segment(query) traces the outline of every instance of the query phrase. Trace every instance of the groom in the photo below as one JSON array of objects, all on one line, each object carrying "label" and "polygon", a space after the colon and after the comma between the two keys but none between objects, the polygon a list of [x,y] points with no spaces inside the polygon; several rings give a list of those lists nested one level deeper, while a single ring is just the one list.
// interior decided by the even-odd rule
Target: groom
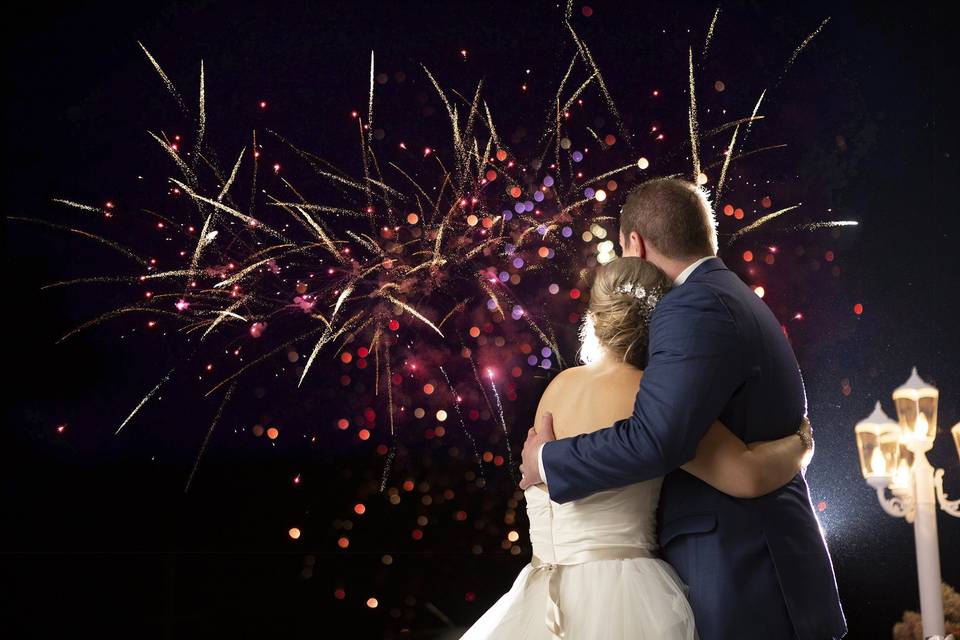
[{"label": "groom", "polygon": [[556,441],[549,419],[539,433],[530,429],[523,451],[521,489],[545,481],[552,499],[562,504],[601,491],[663,476],[659,519],[661,552],[690,588],[689,596],[701,640],[823,640],[843,637],[846,631],[830,557],[813,510],[802,472],[782,488],[758,499],[738,499],[725,495],[678,468],[693,458],[699,441],[717,418],[745,442],[779,439],[795,430],[806,412],[805,392],[798,363],[778,321],[760,298],[716,257],[717,241],[713,213],[700,188],[677,178],[651,180],[636,187],[623,206],[620,224],[623,254],[647,259],[665,272],[676,283],[655,308],[650,327],[649,361],[637,395],[632,416],[596,432]]}]

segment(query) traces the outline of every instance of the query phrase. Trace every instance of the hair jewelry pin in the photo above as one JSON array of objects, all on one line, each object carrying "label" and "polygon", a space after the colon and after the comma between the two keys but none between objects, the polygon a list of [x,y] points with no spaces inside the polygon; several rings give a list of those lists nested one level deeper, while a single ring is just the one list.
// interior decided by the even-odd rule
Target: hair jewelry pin
[{"label": "hair jewelry pin", "polygon": [[625,283],[620,285],[616,289],[617,292],[635,297],[636,299],[645,301],[647,306],[651,308],[656,305],[659,299],[658,290],[653,290],[649,291],[642,285],[638,283]]}]

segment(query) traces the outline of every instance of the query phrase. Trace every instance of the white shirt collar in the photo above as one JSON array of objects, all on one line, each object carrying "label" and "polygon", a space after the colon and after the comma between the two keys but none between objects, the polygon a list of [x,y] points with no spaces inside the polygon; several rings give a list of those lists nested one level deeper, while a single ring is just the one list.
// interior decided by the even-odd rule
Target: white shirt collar
[{"label": "white shirt collar", "polygon": [[683,284],[696,268],[706,261],[714,258],[716,256],[706,256],[687,266],[677,277],[674,282],[674,286],[679,286]]}]

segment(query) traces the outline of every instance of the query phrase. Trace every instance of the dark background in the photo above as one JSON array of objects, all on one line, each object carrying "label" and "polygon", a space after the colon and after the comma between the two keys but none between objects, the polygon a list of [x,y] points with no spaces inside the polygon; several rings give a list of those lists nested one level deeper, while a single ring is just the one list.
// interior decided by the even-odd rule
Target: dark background
[{"label": "dark background", "polygon": [[[382,457],[331,429],[343,398],[324,388],[308,410],[290,400],[285,414],[297,435],[273,447],[247,437],[248,418],[228,415],[189,494],[182,487],[216,404],[172,393],[119,437],[112,432],[177,355],[149,349],[133,332],[102,328],[55,346],[63,332],[125,298],[109,287],[38,291],[44,283],[117,268],[103,248],[65,234],[7,221],[5,262],[6,412],[2,624],[15,637],[50,637],[57,631],[144,637],[329,637],[333,628],[362,637],[454,637],[506,590],[530,552],[514,556],[500,548],[503,504],[512,497],[509,473],[491,467],[485,487],[464,479],[471,465],[413,449],[399,475],[457,490],[456,506],[471,513],[466,531],[438,523],[418,545],[409,540],[417,505],[392,510],[369,486],[378,484]],[[904,610],[918,608],[912,530],[883,514],[858,471],[852,426],[883,399],[908,376],[911,365],[940,388],[940,437],[930,459],[947,470],[947,492],[960,496],[960,468],[947,429],[960,418],[957,276],[955,66],[946,11],[928,3],[724,3],[703,86],[723,78],[733,114],[748,112],[760,88],[773,86],[763,111],[771,125],[755,141],[789,142],[790,154],[773,159],[761,176],[776,182],[781,202],[799,199],[816,211],[808,219],[857,219],[861,226],[800,241],[809,254],[771,291],[770,304],[786,323],[794,309],[804,309],[805,321],[790,325],[817,430],[817,457],[807,475],[834,560],[852,638],[886,637]],[[34,4],[12,20],[6,40],[5,214],[77,222],[79,213],[54,210],[52,196],[95,203],[139,196],[136,176],[168,172],[146,130],[183,128],[174,106],[135,42],[144,41],[192,105],[200,58],[206,64],[210,136],[233,156],[250,128],[271,126],[336,160],[347,160],[356,131],[345,125],[350,109],[365,111],[370,49],[385,73],[401,70],[422,90],[419,61],[464,92],[485,75],[489,101],[513,124],[538,119],[568,59],[556,4],[490,2],[461,3],[116,3]],[[628,125],[642,130],[651,87],[665,91],[663,117],[682,136],[687,46],[701,46],[714,6],[695,3],[597,3],[589,19],[574,5],[574,24],[590,45]],[[422,145],[443,121],[404,115],[406,95],[389,85],[381,122],[407,120],[393,129]],[[960,587],[960,521],[939,518],[944,580]],[[833,19],[778,84],[778,74],[795,46],[828,14]],[[507,404],[508,421],[522,427],[531,419],[537,392]],[[843,275],[826,283],[812,256],[835,249]],[[340,551],[335,543],[352,517],[351,548]],[[301,526],[306,534],[296,543],[287,536],[289,526]],[[255,107],[261,98],[270,101],[269,122]],[[511,441],[518,452],[525,427],[515,428]],[[355,518],[351,507],[362,500],[366,515]],[[515,527],[525,537],[521,502]],[[304,444],[319,433],[323,447]],[[465,539],[485,549],[472,555]],[[532,98],[517,91],[527,81]]]}]

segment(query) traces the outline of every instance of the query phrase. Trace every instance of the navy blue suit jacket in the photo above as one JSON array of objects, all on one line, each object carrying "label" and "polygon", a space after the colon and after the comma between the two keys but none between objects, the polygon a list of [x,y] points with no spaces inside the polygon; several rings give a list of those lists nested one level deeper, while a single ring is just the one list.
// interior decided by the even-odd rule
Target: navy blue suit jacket
[{"label": "navy blue suit jacket", "polygon": [[632,416],[600,431],[547,443],[541,454],[551,498],[561,503],[632,483],[664,476],[659,512],[659,534],[662,553],[690,588],[690,598],[701,640],[785,639],[820,640],[841,637],[847,632],[831,562],[802,474],[780,489],[758,499],[733,499],[678,468],[693,458],[699,441],[717,418],[745,442],[772,440],[794,433],[806,411],[805,391],[798,363],[777,319],[759,297],[716,257],[698,266],[683,284],[669,291],[656,307],[651,320],[649,359],[636,399]]}]

